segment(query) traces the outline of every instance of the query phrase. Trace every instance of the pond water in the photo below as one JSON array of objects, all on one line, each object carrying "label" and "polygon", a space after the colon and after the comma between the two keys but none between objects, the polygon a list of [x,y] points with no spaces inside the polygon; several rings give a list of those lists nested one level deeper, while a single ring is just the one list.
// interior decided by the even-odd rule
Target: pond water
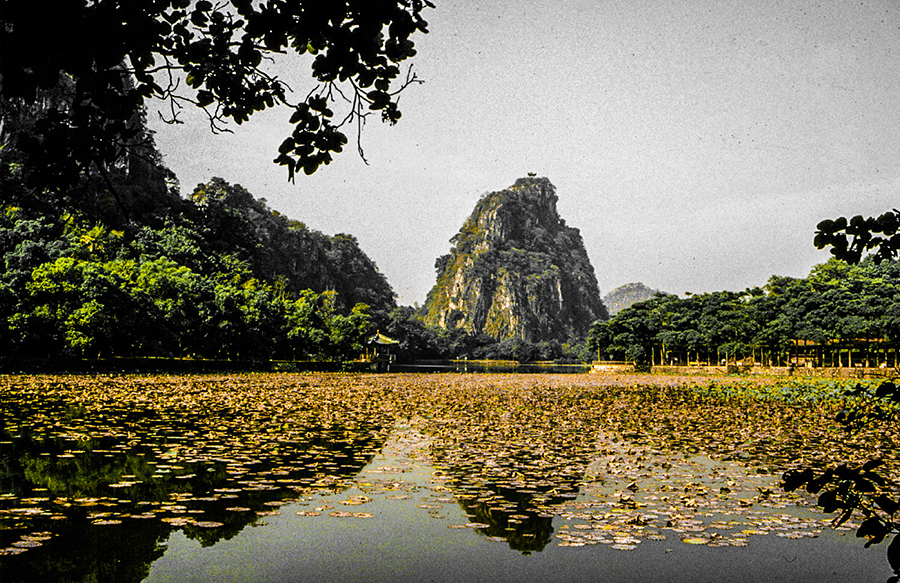
[{"label": "pond water", "polygon": [[504,373],[527,374],[582,374],[590,372],[591,364],[559,364],[547,362],[535,363],[520,363],[513,361],[501,361],[436,360],[434,361],[417,361],[413,363],[390,363],[388,372],[401,373],[480,373],[497,374]]},{"label": "pond water", "polygon": [[[805,498],[778,490],[778,475],[800,459],[810,463],[861,451],[827,423],[828,405],[769,400],[750,408],[734,396],[698,398],[692,381],[674,378],[531,375],[386,375],[319,374],[173,377],[0,377],[0,581],[557,581],[884,581],[890,574],[883,544],[866,550],[849,525],[834,531]],[[870,446],[895,468],[896,436],[886,435]]]}]

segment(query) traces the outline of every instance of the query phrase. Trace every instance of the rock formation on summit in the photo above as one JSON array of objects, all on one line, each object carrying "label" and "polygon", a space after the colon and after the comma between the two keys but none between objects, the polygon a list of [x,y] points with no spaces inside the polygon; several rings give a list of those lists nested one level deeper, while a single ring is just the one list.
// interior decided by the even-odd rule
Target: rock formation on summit
[{"label": "rock formation on summit", "polygon": [[458,233],[450,240],[454,245],[450,253],[436,260],[437,282],[428,295],[426,306],[426,323],[445,328],[462,328],[474,333],[484,333],[498,340],[521,339],[534,343],[555,340],[563,342],[575,338],[583,338],[594,320],[609,318],[602,301],[595,276],[578,229],[567,226],[557,213],[555,188],[548,179],[528,176],[520,179],[509,189],[484,195]]}]

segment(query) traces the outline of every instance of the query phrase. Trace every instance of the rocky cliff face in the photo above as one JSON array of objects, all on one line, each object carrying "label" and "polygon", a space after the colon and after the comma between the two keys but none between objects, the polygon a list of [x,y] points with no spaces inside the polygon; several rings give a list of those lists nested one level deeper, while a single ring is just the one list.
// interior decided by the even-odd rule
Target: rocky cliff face
[{"label": "rocky cliff face", "polygon": [[427,323],[445,328],[464,328],[471,332],[485,333],[499,340],[518,338],[533,342],[584,338],[592,321],[609,318],[601,299],[595,276],[578,229],[568,227],[557,213],[555,188],[547,178],[521,178],[509,189],[484,195],[451,243],[455,244],[450,253],[436,260],[437,280],[426,301]]}]

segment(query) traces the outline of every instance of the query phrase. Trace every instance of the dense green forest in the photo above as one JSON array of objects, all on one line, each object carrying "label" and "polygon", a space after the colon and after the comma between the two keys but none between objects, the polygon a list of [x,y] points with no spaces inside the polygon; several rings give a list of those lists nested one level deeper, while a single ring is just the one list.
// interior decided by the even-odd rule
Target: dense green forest
[{"label": "dense green forest", "polygon": [[251,359],[308,359],[342,360],[359,356],[377,321],[396,307],[393,291],[383,275],[349,235],[326,236],[273,211],[241,187],[217,178],[196,188],[189,198],[181,198],[176,180],[163,165],[149,133],[141,122],[142,147],[129,153],[124,162],[104,172],[86,171],[76,184],[53,190],[30,180],[35,171],[17,145],[33,127],[37,108],[20,108],[16,116],[7,115],[0,152],[0,248],[0,355],[20,358],[150,356]]},{"label": "dense green forest", "polygon": [[196,187],[189,197],[183,198],[172,175],[164,166],[152,145],[109,174],[109,182],[90,172],[77,185],[55,193],[29,184],[27,171],[15,148],[0,148],[0,261],[0,356],[23,358],[81,357],[90,358],[161,356],[193,358],[353,360],[365,351],[365,342],[378,328],[400,342],[400,359],[485,358],[528,360],[585,359],[584,348],[564,346],[557,342],[497,341],[489,336],[457,330],[448,331],[424,325],[421,310],[397,306],[391,285],[350,234],[327,236],[273,210],[242,187],[217,178]]},{"label": "dense green forest", "polygon": [[[372,330],[371,311],[393,309],[393,295],[386,281],[349,236],[328,237],[282,219],[286,229],[267,231],[251,220],[250,209],[265,210],[244,191],[218,180],[195,190],[193,203],[188,201],[164,214],[115,227],[77,210],[58,211],[31,198],[5,204],[0,215],[0,250],[4,267],[0,280],[0,314],[5,325],[0,343],[1,354],[23,357],[189,356],[211,358],[350,358],[362,351],[362,343]],[[301,279],[273,255],[282,249],[263,244],[263,235],[275,233],[297,245],[307,244],[311,256],[295,255],[312,274]],[[231,196],[244,197],[245,207],[231,204]]]},{"label": "dense green forest", "polygon": [[749,360],[768,365],[786,365],[800,352],[809,364],[817,366],[847,366],[853,364],[894,364],[900,337],[900,265],[893,261],[876,262],[869,258],[854,266],[835,259],[814,267],[806,279],[772,276],[765,286],[738,292],[727,291],[693,295],[683,298],[662,294],[624,309],[607,322],[596,322],[592,327],[588,341],[591,349],[603,359],[635,361],[641,363],[715,363]]},{"label": "dense green forest", "polygon": [[[163,165],[145,121],[148,102],[163,103],[160,114],[167,123],[180,124],[180,113],[187,105],[206,111],[213,132],[228,131],[227,122],[244,123],[256,112],[279,107],[291,112],[287,136],[273,155],[291,178],[329,164],[349,141],[343,131],[354,127],[360,156],[362,121],[372,112],[393,126],[401,117],[397,101],[404,89],[419,82],[411,67],[401,76],[400,64],[416,54],[411,35],[428,32],[422,14],[429,2],[294,2],[287,8],[266,3],[165,0],[157,3],[71,2],[48,9],[44,2],[8,2],[0,13],[0,225],[0,356],[33,357],[185,356],[252,359],[279,358],[349,359],[361,352],[363,342],[396,306],[393,290],[351,235],[324,236],[271,210],[239,186],[214,178],[184,199],[173,175]],[[298,102],[272,68],[273,56],[288,53],[303,66],[317,87]]]}]

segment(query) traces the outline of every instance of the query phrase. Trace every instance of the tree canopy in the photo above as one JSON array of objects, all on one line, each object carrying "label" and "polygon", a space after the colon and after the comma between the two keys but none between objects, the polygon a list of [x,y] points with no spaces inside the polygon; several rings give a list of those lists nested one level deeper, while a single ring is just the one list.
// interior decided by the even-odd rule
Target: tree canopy
[{"label": "tree canopy", "polygon": [[[95,169],[103,173],[141,149],[148,139],[141,120],[147,99],[165,100],[169,123],[181,123],[179,114],[186,104],[204,109],[214,132],[225,130],[224,122],[244,123],[256,112],[278,106],[292,108],[292,129],[279,148],[274,162],[287,166],[290,180],[299,170],[311,174],[347,145],[346,127],[356,127],[359,152],[359,132],[368,115],[379,112],[383,121],[393,124],[399,120],[398,94],[417,79],[410,69],[404,74],[398,65],[416,54],[412,34],[429,31],[422,12],[433,5],[427,0],[223,0],[215,4],[207,0],[149,0],[122,2],[115,0],[3,0],[0,15],[0,149],[11,143],[20,154],[30,181],[42,187],[65,188],[75,183],[80,176]],[[288,85],[273,73],[274,56],[288,53],[306,56],[316,87],[304,97],[292,99]],[[332,104],[342,102],[346,110],[337,116]]]},{"label": "tree canopy", "polygon": [[877,263],[870,258],[855,266],[833,259],[814,268],[805,279],[773,276],[764,287],[737,292],[726,291],[694,295],[684,298],[662,294],[624,309],[607,322],[595,322],[588,337],[591,349],[613,359],[643,362],[669,363],[694,361],[716,363],[726,358],[729,362],[750,357],[768,364],[787,364],[794,346],[798,343],[820,346],[817,356],[819,366],[850,364],[843,359],[852,350],[872,364],[880,357],[882,363],[890,350],[896,351],[900,345],[900,313],[896,307],[900,302],[900,265],[892,261]]},{"label": "tree canopy", "polygon": [[76,209],[52,209],[33,197],[23,197],[19,205],[0,205],[0,357],[195,356],[211,358],[347,360],[360,355],[377,319],[396,307],[391,285],[349,235],[329,237],[267,209],[265,204],[240,187],[215,178],[196,189],[191,201],[178,200],[161,216],[135,214],[136,220],[119,228]]}]

